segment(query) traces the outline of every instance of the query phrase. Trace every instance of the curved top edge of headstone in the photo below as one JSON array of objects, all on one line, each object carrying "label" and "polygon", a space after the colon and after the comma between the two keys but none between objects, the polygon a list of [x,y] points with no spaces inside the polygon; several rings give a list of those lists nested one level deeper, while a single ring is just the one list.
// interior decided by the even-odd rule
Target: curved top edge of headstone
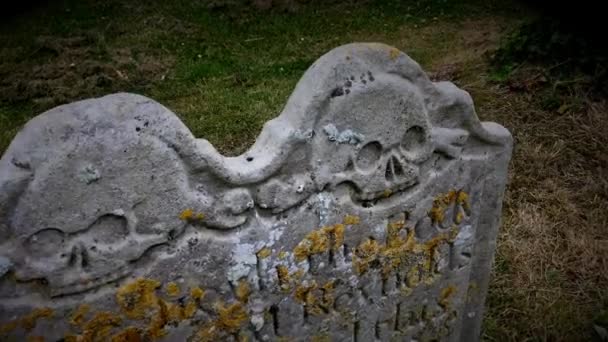
[{"label": "curved top edge of headstone", "polygon": [[415,85],[426,103],[430,122],[434,125],[451,128],[462,127],[485,144],[510,146],[512,142],[511,134],[502,126],[492,123],[481,123],[476,115],[470,95],[450,82],[432,82],[418,64],[404,53],[393,47],[380,43],[350,43],[329,51],[312,64],[299,81],[279,116],[267,122],[253,145],[244,154],[234,157],[224,157],[205,139],[196,139],[179,118],[167,108],[144,96],[128,93],[116,93],[97,98],[87,99],[55,107],[31,119],[16,136],[0,160],[0,183],[7,179],[7,173],[34,167],[57,151],[72,132],[85,126],[92,130],[97,126],[133,125],[134,130],[138,130],[138,124],[155,127],[150,131],[177,151],[193,168],[209,168],[216,174],[235,184],[249,184],[266,178],[277,170],[292,149],[306,138],[306,134],[311,130],[326,106],[336,97],[345,96],[344,82],[349,80],[347,74],[375,75],[384,74],[398,77]]}]

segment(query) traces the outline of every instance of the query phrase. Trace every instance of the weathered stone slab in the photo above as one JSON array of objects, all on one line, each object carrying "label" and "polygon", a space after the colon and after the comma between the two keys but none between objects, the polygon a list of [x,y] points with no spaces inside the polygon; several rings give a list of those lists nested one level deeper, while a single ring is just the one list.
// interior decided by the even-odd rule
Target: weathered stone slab
[{"label": "weathered stone slab", "polygon": [[152,100],[134,94],[116,94],[57,107],[31,120],[14,140],[0,161],[0,340],[42,336],[48,341],[155,340],[363,341],[380,340],[477,340],[500,216],[502,198],[512,143],[510,133],[498,124],[478,122],[470,95],[448,82],[433,83],[413,60],[394,48],[379,44],[351,44],[334,49],[315,62],[301,79],[280,116],[268,122],[250,150],[238,157],[223,157],[206,140],[196,139],[172,112]]}]

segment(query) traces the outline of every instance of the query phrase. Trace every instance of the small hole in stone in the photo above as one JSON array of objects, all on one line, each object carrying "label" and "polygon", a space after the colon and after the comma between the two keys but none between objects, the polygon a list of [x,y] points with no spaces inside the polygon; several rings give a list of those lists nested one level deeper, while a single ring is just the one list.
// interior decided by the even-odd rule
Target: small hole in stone
[{"label": "small hole in stone", "polygon": [[248,157],[246,158],[247,162],[249,162],[253,161],[254,158],[252,157]]},{"label": "small hole in stone", "polygon": [[136,127],[135,129],[138,133],[141,129],[140,127]]}]

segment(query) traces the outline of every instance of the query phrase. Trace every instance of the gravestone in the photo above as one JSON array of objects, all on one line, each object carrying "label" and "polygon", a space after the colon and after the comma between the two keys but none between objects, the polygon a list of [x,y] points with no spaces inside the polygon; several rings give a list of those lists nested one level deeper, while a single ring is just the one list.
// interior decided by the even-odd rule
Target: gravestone
[{"label": "gravestone", "polygon": [[49,341],[137,341],[141,340],[188,341],[308,341],[477,340],[499,224],[512,138],[507,130],[498,124],[479,121],[468,93],[447,82],[432,83],[419,65],[399,50],[380,44],[351,44],[334,49],[315,62],[303,76],[280,115],[266,123],[254,145],[243,156],[222,157],[207,140],[195,138],[175,114],[153,100],[138,95],[121,93],[59,106],[32,119],[16,137],[0,161],[0,339],[20,341],[25,337]]}]

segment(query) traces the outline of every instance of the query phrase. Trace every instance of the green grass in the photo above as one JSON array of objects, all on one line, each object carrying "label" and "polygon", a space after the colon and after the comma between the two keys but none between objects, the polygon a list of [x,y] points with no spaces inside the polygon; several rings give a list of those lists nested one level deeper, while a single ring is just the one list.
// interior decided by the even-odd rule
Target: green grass
[{"label": "green grass", "polygon": [[[35,10],[4,25],[0,30],[2,45],[0,57],[7,62],[0,65],[0,77],[4,74],[27,81],[37,77],[27,73],[35,64],[50,69],[69,58],[36,43],[39,37],[49,38],[85,37],[84,42],[74,48],[84,50],[69,62],[75,63],[90,60],[128,75],[129,79],[82,86],[59,81],[46,86],[45,79],[41,81],[43,87],[19,93],[19,101],[15,103],[14,91],[0,95],[3,117],[9,115],[2,122],[4,129],[0,135],[0,151],[4,150],[25,116],[32,116],[57,104],[116,91],[131,91],[151,96],[176,111],[197,136],[206,137],[224,153],[240,153],[252,142],[265,121],[277,115],[303,72],[322,54],[339,45],[356,41],[380,41],[395,45],[404,30],[415,30],[443,23],[484,15],[490,11],[506,13],[508,6],[498,7],[499,2],[467,1],[381,1],[352,5],[324,5],[313,3],[303,7],[297,13],[263,12],[241,7],[232,7],[214,11],[199,2],[182,0],[169,3],[112,0],[104,2],[66,0]],[[443,32],[421,48],[416,43],[402,48],[423,65],[428,64],[449,45],[449,37]],[[120,70],[113,55],[126,48],[132,60]],[[144,64],[151,60],[163,65],[166,70],[147,73]],[[56,90],[70,87],[84,89],[63,94]],[[118,78],[110,71],[108,78]]]}]

